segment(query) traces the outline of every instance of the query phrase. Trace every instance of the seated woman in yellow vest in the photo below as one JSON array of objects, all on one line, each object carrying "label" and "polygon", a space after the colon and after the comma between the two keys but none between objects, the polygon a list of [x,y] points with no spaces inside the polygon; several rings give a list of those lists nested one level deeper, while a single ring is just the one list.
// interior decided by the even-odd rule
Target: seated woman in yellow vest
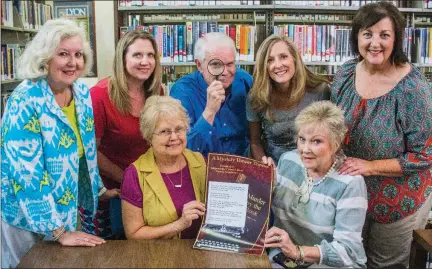
[{"label": "seated woman in yellow vest", "polygon": [[123,222],[126,238],[131,239],[178,238],[185,239],[196,238],[200,224],[200,217],[204,214],[205,208],[203,202],[205,194],[205,183],[206,165],[203,156],[199,153],[186,149],[187,138],[186,133],[189,127],[189,119],[185,110],[179,101],[167,96],[151,96],[146,102],[140,117],[140,128],[145,140],[151,143],[150,149],[125,170],[121,191]]}]

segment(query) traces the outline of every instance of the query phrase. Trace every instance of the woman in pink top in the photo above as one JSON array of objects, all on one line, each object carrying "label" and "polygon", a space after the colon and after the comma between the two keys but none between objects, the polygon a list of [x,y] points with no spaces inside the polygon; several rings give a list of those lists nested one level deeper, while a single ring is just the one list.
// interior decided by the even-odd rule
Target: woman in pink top
[{"label": "woman in pink top", "polygon": [[[101,176],[107,189],[115,189],[119,191],[123,177],[124,170],[141,155],[145,153],[149,147],[147,141],[142,138],[139,127],[139,114],[144,105],[147,98],[153,95],[163,95],[161,83],[161,74],[162,70],[156,42],[152,35],[147,32],[134,30],[126,33],[117,44],[113,67],[113,75],[100,81],[91,90],[91,94],[94,112],[98,160],[98,164]],[[113,238],[111,227],[112,222],[121,222],[121,215],[117,215],[110,221],[109,202],[100,202],[98,213],[94,221],[98,235],[104,238]]]}]

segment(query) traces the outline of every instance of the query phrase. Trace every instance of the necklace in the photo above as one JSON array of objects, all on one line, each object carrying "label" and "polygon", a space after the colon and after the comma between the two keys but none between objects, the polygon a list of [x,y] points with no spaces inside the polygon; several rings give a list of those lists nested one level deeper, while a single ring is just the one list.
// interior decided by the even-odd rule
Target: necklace
[{"label": "necklace", "polygon": [[174,184],[172,180],[170,178],[167,173],[164,173],[167,178],[173,186],[173,187],[177,188],[181,188],[182,186],[182,178],[183,180],[182,175],[182,170],[184,169],[181,169],[180,172],[181,176],[180,180],[180,184]]},{"label": "necklace", "polygon": [[312,177],[308,175],[307,170],[304,166],[304,170],[306,182],[303,182],[303,183],[296,192],[296,196],[300,196],[300,202],[304,203],[308,202],[310,198],[310,194],[312,191],[313,187],[320,185],[334,170],[337,163],[336,161],[335,161],[325,175],[319,180],[315,182],[313,178]]}]

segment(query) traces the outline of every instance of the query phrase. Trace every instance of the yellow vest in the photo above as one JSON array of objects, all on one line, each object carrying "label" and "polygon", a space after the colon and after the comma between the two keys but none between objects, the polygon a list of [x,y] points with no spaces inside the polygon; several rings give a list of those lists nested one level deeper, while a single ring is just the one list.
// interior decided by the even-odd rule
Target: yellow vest
[{"label": "yellow vest", "polygon": [[[140,185],[143,195],[143,207],[142,207],[145,225],[154,227],[168,224],[178,219],[176,210],[170,195],[159,170],[156,164],[152,147],[146,153],[133,163],[137,171]],[[196,200],[204,203],[205,198],[206,176],[206,163],[201,153],[195,152],[186,149],[183,153],[188,165],[194,189]],[[181,236],[179,235],[173,238],[178,238]]]}]

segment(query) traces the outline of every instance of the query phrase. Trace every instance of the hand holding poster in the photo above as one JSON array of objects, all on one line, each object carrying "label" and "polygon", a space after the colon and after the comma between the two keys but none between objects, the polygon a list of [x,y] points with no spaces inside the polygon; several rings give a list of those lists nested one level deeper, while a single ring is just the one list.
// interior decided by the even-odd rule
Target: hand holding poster
[{"label": "hand holding poster", "polygon": [[264,250],[263,239],[268,227],[273,175],[273,167],[267,165],[252,159],[232,155],[216,154],[210,153],[208,159],[206,205],[206,211],[194,248],[261,255]]}]

